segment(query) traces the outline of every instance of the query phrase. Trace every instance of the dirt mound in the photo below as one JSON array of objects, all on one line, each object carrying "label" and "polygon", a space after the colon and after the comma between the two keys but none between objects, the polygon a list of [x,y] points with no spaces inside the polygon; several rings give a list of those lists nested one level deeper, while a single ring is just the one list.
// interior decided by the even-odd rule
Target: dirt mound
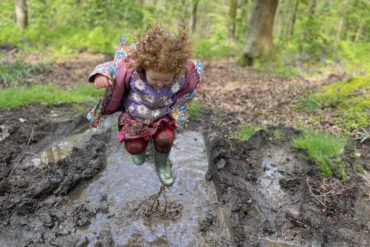
[{"label": "dirt mound", "polygon": [[[278,127],[284,137],[283,139],[276,139],[273,134],[277,127],[273,127],[256,132],[248,141],[244,142],[233,139],[227,142],[218,131],[209,135],[210,168],[209,177],[215,184],[222,207],[228,219],[227,223],[235,246],[266,246],[269,242],[285,246],[364,246],[369,242],[368,215],[366,215],[369,209],[366,201],[368,185],[358,177],[353,178],[345,186],[334,177],[324,180],[319,177],[318,167],[313,161],[305,159],[290,148],[290,138],[301,133],[291,128]],[[322,189],[335,184],[330,191]]]}]

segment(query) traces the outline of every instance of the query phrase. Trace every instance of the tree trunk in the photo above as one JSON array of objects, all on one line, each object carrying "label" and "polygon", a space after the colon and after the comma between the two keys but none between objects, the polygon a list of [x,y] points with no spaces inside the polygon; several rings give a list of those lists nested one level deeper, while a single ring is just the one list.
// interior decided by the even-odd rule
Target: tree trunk
[{"label": "tree trunk", "polygon": [[229,4],[228,21],[228,29],[229,33],[228,37],[234,40],[235,38],[235,25],[237,10],[237,0],[230,0]]},{"label": "tree trunk", "polygon": [[358,42],[361,36],[363,27],[363,23],[360,23],[360,25],[357,30],[354,40],[355,43]]},{"label": "tree trunk", "polygon": [[242,55],[238,62],[241,66],[252,65],[255,58],[267,55],[273,52],[273,30],[274,22],[276,11],[278,4],[278,0],[255,0],[254,5],[250,22],[247,33],[246,41],[242,51]]},{"label": "tree trunk", "polygon": [[16,7],[15,5],[16,13],[16,22],[19,28],[23,30],[24,29],[27,27],[28,23],[27,11],[27,7],[26,0],[16,0]]},{"label": "tree trunk", "polygon": [[310,0],[309,7],[309,13],[312,15],[316,14],[315,13],[316,4],[316,0]]},{"label": "tree trunk", "polygon": [[192,20],[191,29],[192,33],[194,33],[196,28],[196,21],[197,9],[199,1],[200,0],[193,0],[192,13]]},{"label": "tree trunk", "polygon": [[294,28],[296,19],[296,15],[298,10],[299,2],[299,0],[296,0],[295,6],[292,19],[290,29],[290,36],[292,37],[294,33]]},{"label": "tree trunk", "polygon": [[349,2],[348,0],[344,0],[341,10],[341,15],[339,19],[337,24],[335,37],[334,44],[335,49],[337,48],[338,42],[339,41],[341,32],[343,27],[344,21],[344,16],[347,10],[348,2]]}]

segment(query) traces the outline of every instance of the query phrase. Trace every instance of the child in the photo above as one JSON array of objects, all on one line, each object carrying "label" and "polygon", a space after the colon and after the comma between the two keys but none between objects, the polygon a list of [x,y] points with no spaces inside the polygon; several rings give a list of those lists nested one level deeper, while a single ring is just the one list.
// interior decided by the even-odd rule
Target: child
[{"label": "child", "polygon": [[149,32],[135,44],[126,47],[124,35],[121,40],[121,46],[116,49],[116,53],[113,61],[97,66],[89,78],[89,82],[93,82],[96,88],[106,87],[105,92],[94,109],[88,115],[92,127],[99,127],[101,115],[122,111],[118,121],[119,133],[116,140],[125,143],[126,150],[132,154],[133,162],[137,165],[143,165],[145,158],[145,150],[149,140],[153,138],[155,150],[154,162],[158,176],[163,185],[170,186],[174,183],[171,168],[167,161],[173,142],[175,129],[184,126],[191,101],[199,87],[200,83],[201,66],[197,61],[193,62],[189,60],[191,56],[191,48],[187,33],[180,27],[178,34],[174,35],[167,31],[154,25]]}]

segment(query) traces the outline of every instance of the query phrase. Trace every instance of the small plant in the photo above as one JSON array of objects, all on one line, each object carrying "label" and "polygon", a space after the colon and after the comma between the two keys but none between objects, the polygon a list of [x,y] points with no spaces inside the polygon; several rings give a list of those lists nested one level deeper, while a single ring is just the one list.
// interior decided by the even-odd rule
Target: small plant
[{"label": "small plant", "polygon": [[[312,130],[305,130],[303,135],[292,139],[291,144],[293,148],[306,150],[309,157],[313,158],[319,165],[322,172],[321,175],[325,177],[333,175],[332,165],[336,164],[340,161],[339,156],[348,142],[349,138],[346,136],[333,135],[329,133],[325,132],[320,132],[316,133]],[[337,171],[343,175],[343,172]],[[340,169],[340,167],[336,169],[333,167],[335,170]]]},{"label": "small plant", "polygon": [[361,128],[360,137],[359,137],[354,140],[360,140],[360,143],[362,143],[368,139],[370,138],[370,132],[363,128]]},{"label": "small plant", "polygon": [[278,129],[276,129],[276,131],[275,129],[273,133],[276,139],[280,140],[284,137],[283,136],[282,132]]},{"label": "small plant", "polygon": [[355,171],[358,173],[362,174],[366,174],[366,172],[362,165],[358,164],[357,163],[354,167]]},{"label": "small plant", "polygon": [[339,166],[338,173],[341,178],[343,183],[346,182],[347,179],[347,175],[345,171],[345,166],[344,164],[340,164]]},{"label": "small plant", "polygon": [[294,109],[298,110],[302,110],[308,113],[315,113],[317,109],[321,108],[322,105],[321,104],[319,100],[311,93],[299,101],[300,105]]},{"label": "small plant", "polygon": [[242,126],[241,128],[236,134],[239,140],[240,139],[242,141],[248,140],[255,132],[255,129],[253,127],[249,126]]}]

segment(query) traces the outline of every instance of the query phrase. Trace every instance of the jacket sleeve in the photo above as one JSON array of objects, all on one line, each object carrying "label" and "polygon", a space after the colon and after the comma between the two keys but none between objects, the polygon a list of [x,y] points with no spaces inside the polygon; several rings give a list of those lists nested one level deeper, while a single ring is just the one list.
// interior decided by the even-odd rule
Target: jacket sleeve
[{"label": "jacket sleeve", "polygon": [[115,48],[115,53],[114,60],[96,66],[92,73],[89,76],[88,80],[89,82],[93,82],[95,78],[96,75],[99,74],[103,75],[109,78],[110,78],[113,82],[117,74],[118,66],[126,56],[127,52],[127,49],[132,49],[130,48],[135,47],[135,44],[132,45],[128,47],[126,46],[126,42],[125,35],[121,35],[123,36],[120,39],[120,46],[116,47]]},{"label": "jacket sleeve", "polygon": [[177,127],[184,128],[188,119],[188,113],[196,93],[199,90],[202,71],[202,66],[197,59],[196,61],[192,61],[193,65],[188,68],[188,70],[186,74],[188,81],[190,88],[187,88],[187,92],[185,94],[178,98],[174,106],[171,107],[171,116],[175,119]]},{"label": "jacket sleeve", "polygon": [[101,74],[113,80],[113,87],[111,86],[107,87],[103,95],[98,99],[96,104],[94,108],[88,112],[87,118],[90,122],[90,126],[94,128],[99,128],[101,123],[101,117],[103,113],[105,107],[111,99],[113,93],[113,89],[115,85],[115,80],[117,73],[119,64],[121,63],[126,56],[127,49],[126,47],[125,38],[124,34],[120,39],[120,43],[121,45],[115,48],[116,52],[115,53],[114,60],[109,62],[104,63],[97,66],[94,70],[89,76],[89,82],[93,82],[96,75]]}]

